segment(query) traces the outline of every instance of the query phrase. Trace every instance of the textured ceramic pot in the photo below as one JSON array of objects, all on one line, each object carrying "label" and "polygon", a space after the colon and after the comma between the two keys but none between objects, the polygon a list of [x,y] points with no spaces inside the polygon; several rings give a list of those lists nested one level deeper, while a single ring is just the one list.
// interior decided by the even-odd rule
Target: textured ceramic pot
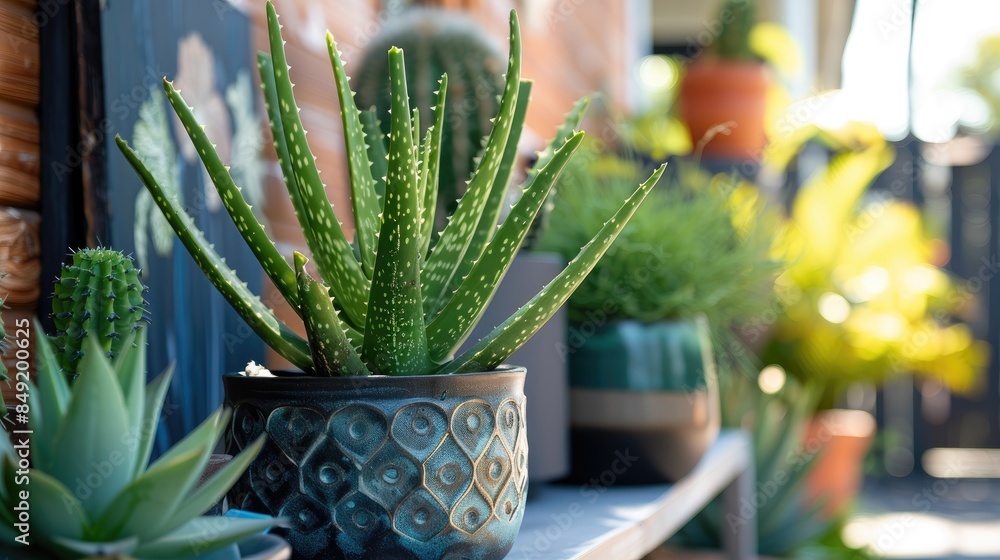
[{"label": "textured ceramic pot", "polygon": [[[529,480],[532,484],[532,497],[542,487],[536,484],[563,478],[569,473],[570,460],[569,441],[569,391],[568,366],[565,355],[559,351],[565,347],[567,328],[566,310],[562,308],[510,358],[510,362],[520,364],[533,373],[526,378],[527,414],[531,421],[527,429],[528,444],[531,451],[528,463]],[[510,269],[498,287],[497,291],[465,346],[471,346],[514,313],[564,269],[565,264],[561,256],[550,253],[522,252],[515,257]]]},{"label": "textured ceramic pot", "polygon": [[275,531],[291,543],[294,557],[325,560],[373,558],[503,558],[510,549],[522,521],[527,480],[527,442],[525,426],[524,368],[504,367],[495,372],[444,376],[324,378],[287,374],[272,378],[224,375],[225,405],[234,409],[231,429],[227,435],[227,452],[234,454],[262,434],[267,434],[264,448],[229,494],[230,506],[289,518],[291,528]]},{"label": "textured ceramic pot", "polygon": [[708,328],[704,321],[682,321],[645,324],[634,321],[621,321],[587,332],[571,328],[570,346],[572,475],[575,479],[602,484],[675,482],[691,471],[718,435],[721,422],[717,381]]}]

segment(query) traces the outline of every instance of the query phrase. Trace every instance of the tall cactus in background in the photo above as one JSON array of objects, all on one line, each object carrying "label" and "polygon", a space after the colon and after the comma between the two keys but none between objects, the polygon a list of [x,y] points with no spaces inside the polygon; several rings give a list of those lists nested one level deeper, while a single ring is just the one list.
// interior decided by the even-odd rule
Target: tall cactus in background
[{"label": "tall cactus in background", "polygon": [[[392,47],[398,47],[406,53],[405,67],[411,107],[416,107],[422,115],[430,115],[440,76],[447,72],[449,102],[445,112],[441,143],[440,175],[437,209],[437,230],[444,226],[444,217],[455,212],[458,197],[464,192],[466,182],[475,168],[475,159],[481,152],[484,140],[492,128],[492,119],[499,110],[499,98],[504,86],[504,55],[483,37],[487,35],[473,20],[453,11],[436,8],[413,7],[388,23],[365,49],[352,83],[357,93],[356,102],[363,111],[373,106],[383,134],[389,134],[390,78],[385,53]],[[429,120],[421,124],[422,135],[431,124]]]},{"label": "tall cactus in background", "polygon": [[[517,350],[551,318],[601,258],[663,173],[662,166],[628,198],[562,272],[519,310],[471,348],[453,358],[485,310],[558,175],[582,141],[583,132],[568,134],[525,185],[523,194],[500,227],[477,243],[475,235],[486,216],[496,216],[504,197],[494,196],[498,189],[506,190],[516,150],[509,149],[521,132],[525,109],[521,95],[528,86],[520,80],[520,31],[515,12],[510,16],[510,53],[499,113],[468,187],[437,243],[429,249],[444,125],[448,78],[443,74],[432,112],[434,124],[420,140],[418,111],[410,109],[403,52],[395,47],[388,51],[392,109],[388,146],[378,134],[366,134],[334,37],[326,36],[341,109],[358,245],[352,248],[327,197],[296,106],[277,15],[268,1],[268,27],[271,56],[258,55],[261,79],[274,142],[288,191],[321,280],[317,280],[305,269],[306,257],[297,253],[292,267],[275,248],[188,105],[168,80],[163,83],[167,96],[202,159],[232,220],[269,278],[305,323],[308,341],[301,338],[279,320],[220,257],[178,202],[169,198],[138,155],[119,136],[115,140],[176,233],[211,282],[264,341],[292,363],[311,374],[322,376],[443,374],[493,370]],[[385,176],[380,209],[378,177]],[[468,273],[457,277],[468,262],[472,264]],[[368,153],[388,154],[374,160]]]},{"label": "tall cactus in background", "polygon": [[73,254],[72,263],[63,267],[60,277],[54,286],[52,318],[56,329],[54,340],[59,365],[68,376],[75,377],[80,359],[83,355],[82,345],[90,332],[95,333],[105,354],[113,360],[117,358],[133,332],[143,327],[145,308],[144,294],[146,289],[140,279],[140,272],[131,258],[118,251],[102,248],[80,250]]}]

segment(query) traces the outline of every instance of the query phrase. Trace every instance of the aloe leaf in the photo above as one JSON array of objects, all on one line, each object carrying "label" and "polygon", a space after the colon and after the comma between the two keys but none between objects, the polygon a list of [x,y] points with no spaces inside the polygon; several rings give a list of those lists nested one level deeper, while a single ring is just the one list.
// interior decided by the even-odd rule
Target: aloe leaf
[{"label": "aloe leaf", "polygon": [[584,135],[581,131],[566,142],[538,175],[539,179],[524,193],[487,247],[483,256],[474,265],[455,293],[441,311],[427,327],[428,344],[432,359],[441,362],[453,353],[462,343],[479,320],[509,267],[534,219],[563,168],[578,148]]},{"label": "aloe leaf", "polygon": [[545,149],[538,153],[536,162],[533,168],[528,172],[528,176],[524,184],[524,189],[528,188],[555,153],[556,149],[564,144],[580,127],[583,118],[591,102],[591,96],[584,96],[575,102],[571,110],[565,114],[563,122],[557,130],[555,137],[548,143]]},{"label": "aloe leaf", "polygon": [[412,136],[412,141],[414,148],[418,153],[418,163],[421,159],[419,152],[420,148],[420,139],[419,135],[421,127],[421,121],[419,109],[418,107],[413,107],[411,112],[412,116],[410,125],[410,129]]},{"label": "aloe leaf", "polygon": [[[539,152],[534,166],[529,172],[523,186],[525,188],[529,187],[535,179],[539,170],[547,163],[552,156],[556,147],[561,145],[573,132],[579,128],[591,100],[591,96],[585,96],[577,101],[571,110],[564,117],[564,121],[557,131],[556,135],[543,151]],[[549,196],[543,205],[541,210],[535,219],[521,247],[527,248],[535,245],[538,239],[547,226],[550,214],[554,206],[553,197],[558,187],[550,191]]]},{"label": "aloe leaf", "polygon": [[174,369],[172,365],[147,384],[145,391],[145,401],[143,422],[139,427],[139,432],[130,434],[128,442],[137,448],[137,462],[134,476],[138,476],[146,470],[151,454],[160,416],[166,395],[171,382]]},{"label": "aloe leaf", "polygon": [[414,163],[415,152],[411,127],[409,106],[402,50],[393,47],[389,52],[390,81],[392,98],[390,146],[383,219],[369,304],[371,312],[365,328],[362,356],[373,372],[388,375],[409,375],[425,373],[430,367],[421,300],[419,241],[417,235],[420,223],[417,167]]},{"label": "aloe leaf", "polygon": [[290,198],[297,219],[301,224],[305,218],[304,207],[297,184],[296,176],[291,161],[282,123],[275,82],[274,67],[271,57],[266,53],[258,52],[257,56],[259,73],[265,108],[268,118],[269,127],[272,134],[272,144],[275,149],[285,186]]},{"label": "aloe leaf", "polygon": [[190,521],[178,529],[154,541],[141,544],[135,551],[134,555],[146,559],[175,558],[187,558],[198,557],[218,548],[242,541],[247,538],[264,531],[277,524],[278,519],[250,519],[230,517],[199,517]]},{"label": "aloe leaf", "polygon": [[659,167],[625,202],[615,214],[557,277],[548,284],[531,300],[475,345],[441,369],[441,373],[456,373],[476,371],[490,371],[519,349],[529,338],[535,334],[569,297],[607,250],[664,172],[665,164]]},{"label": "aloe leaf", "polygon": [[266,436],[261,436],[249,446],[231,460],[202,485],[192,492],[190,496],[184,500],[162,527],[167,532],[172,531],[190,520],[203,514],[222,499],[228,491],[245,471],[263,446]]},{"label": "aloe leaf", "polygon": [[[5,505],[13,506],[20,502],[19,493],[23,489],[29,492],[31,542],[43,542],[57,536],[74,539],[82,538],[84,529],[89,525],[88,517],[77,497],[62,482],[42,471],[33,469],[28,476],[28,484],[24,486],[15,484],[16,478],[16,468],[13,463],[6,463],[5,470],[6,477],[5,484],[13,502]],[[12,460],[4,458],[5,462]],[[9,545],[13,543],[3,543]]]},{"label": "aloe leaf", "polygon": [[163,88],[169,101],[200,157],[218,193],[221,200],[237,229],[271,281],[293,308],[297,307],[294,273],[279,252],[257,219],[232,177],[204,130],[179,92],[174,88],[173,84],[164,78]]},{"label": "aloe leaf", "polygon": [[[129,462],[122,440],[129,429],[127,407],[114,370],[94,334],[83,340],[84,355],[80,362],[80,375],[75,381],[67,413],[50,443],[52,460],[48,473],[64,483],[71,484],[78,480],[86,481],[96,475],[102,478],[100,485],[87,485],[92,491],[89,496],[79,498],[88,516],[93,518],[99,515],[121,489],[130,481],[135,465]],[[129,454],[134,462],[134,454]]]},{"label": "aloe leaf", "polygon": [[497,175],[511,130],[518,97],[521,60],[521,45],[518,21],[515,12],[511,11],[510,22],[510,52],[505,86],[501,99],[500,108],[489,136],[483,156],[472,178],[466,191],[427,260],[421,279],[424,292],[424,314],[432,318],[447,300],[447,290],[459,264],[463,258],[482,215],[492,185]]},{"label": "aloe leaf", "polygon": [[504,204],[507,198],[508,187],[518,155],[517,147],[524,124],[532,86],[532,81],[521,80],[519,87],[519,92],[512,127],[498,172],[486,202],[484,212],[478,224],[463,258],[451,280],[447,293],[452,294],[470,273],[473,267],[480,258],[487,244],[497,230],[497,223]]},{"label": "aloe leaf", "polygon": [[439,81],[433,108],[433,124],[428,128],[425,140],[426,147],[424,156],[426,164],[423,168],[423,174],[427,179],[422,179],[423,189],[422,212],[420,230],[420,248],[422,259],[427,257],[434,228],[438,194],[441,147],[443,132],[448,80],[447,74],[443,74]]},{"label": "aloe leaf", "polygon": [[36,385],[32,386],[33,401],[29,414],[34,432],[31,447],[34,464],[43,470],[48,470],[56,458],[52,454],[51,446],[41,444],[41,442],[51,441],[62,422],[68,408],[71,395],[65,376],[52,349],[51,342],[36,319],[34,326],[36,345],[37,372]]},{"label": "aloe leaf", "polygon": [[174,200],[169,199],[137,155],[120,136],[116,136],[116,143],[153,197],[166,219],[208,279],[264,342],[295,365],[307,371],[313,366],[307,343],[285,325],[251,292],[206,240],[189,215]]},{"label": "aloe leaf", "polygon": [[366,273],[370,277],[374,264],[378,233],[380,223],[378,215],[380,209],[365,140],[365,135],[353,94],[349,86],[349,79],[344,69],[344,65],[332,34],[328,32],[327,37],[328,52],[333,68],[339,99],[350,180],[352,204],[362,264]]},{"label": "aloe leaf", "polygon": [[368,157],[371,167],[370,173],[375,183],[375,190],[379,201],[380,209],[383,202],[385,189],[385,178],[387,171],[388,148],[386,138],[382,132],[376,109],[372,107],[361,112],[360,119],[367,143]]},{"label": "aloe leaf", "polygon": [[117,495],[114,500],[93,526],[93,539],[108,540],[136,535],[141,541],[153,539],[168,532],[163,527],[200,477],[214,444],[211,442],[199,448],[192,449],[149,471],[134,480]]},{"label": "aloe leaf", "polygon": [[[434,127],[429,127],[422,143],[419,144],[418,157],[419,162],[417,199],[419,206],[419,227],[418,231],[419,241],[418,249],[421,256],[421,263],[426,255],[426,248],[424,244],[425,220],[429,218],[433,220],[436,208],[436,200],[428,200],[426,194],[429,188],[430,174],[430,145]],[[428,234],[427,241],[429,246],[430,233],[433,229],[433,223],[427,230]]]},{"label": "aloe leaf", "polygon": [[287,144],[290,166],[293,171],[302,207],[298,215],[307,242],[320,274],[342,308],[356,327],[365,325],[369,281],[357,259],[328,198],[312,152],[305,138],[306,133],[301,121],[295,100],[277,14],[272,4],[267,4],[268,33],[274,72],[274,82],[283,133]]},{"label": "aloe leaf", "polygon": [[299,294],[304,308],[302,313],[314,360],[314,371],[319,376],[370,375],[347,335],[344,327],[326,286],[315,281],[305,269],[307,258],[297,251],[294,255]]}]

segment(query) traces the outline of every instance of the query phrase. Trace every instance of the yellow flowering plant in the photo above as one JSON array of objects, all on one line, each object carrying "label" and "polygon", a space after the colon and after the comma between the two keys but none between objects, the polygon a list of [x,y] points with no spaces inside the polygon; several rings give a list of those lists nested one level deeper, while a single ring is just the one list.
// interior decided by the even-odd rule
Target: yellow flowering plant
[{"label": "yellow flowering plant", "polygon": [[935,379],[956,392],[974,391],[989,357],[987,343],[975,339],[969,327],[956,318],[973,305],[975,296],[939,266],[941,243],[926,234],[919,209],[888,194],[872,194],[867,187],[893,161],[893,151],[882,138],[859,130],[848,134],[826,134],[827,143],[836,138],[866,139],[836,153],[827,167],[818,171],[803,185],[792,204],[788,224],[782,242],[789,266],[774,283],[780,308],[762,351],[763,364],[779,364],[792,376],[819,381],[824,388],[823,404],[829,405],[851,382],[864,381],[879,383],[897,374],[914,373]]}]

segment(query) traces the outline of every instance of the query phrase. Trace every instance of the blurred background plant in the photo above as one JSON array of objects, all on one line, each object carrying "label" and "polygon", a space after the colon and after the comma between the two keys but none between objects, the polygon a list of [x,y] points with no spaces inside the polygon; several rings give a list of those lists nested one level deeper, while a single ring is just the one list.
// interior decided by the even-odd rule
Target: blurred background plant
[{"label": "blurred background plant", "polygon": [[[790,380],[779,387],[772,384],[766,377],[758,382],[753,377],[722,369],[719,377],[724,426],[743,429],[752,434],[755,445],[756,490],[761,496],[760,504],[754,503],[758,527],[758,554],[775,557],[859,560],[869,558],[862,551],[849,548],[838,535],[846,510],[829,517],[822,512],[823,503],[808,503],[805,492],[806,480],[818,456],[819,442],[810,442],[807,437],[808,427],[819,392],[814,384],[801,384],[795,380]],[[673,538],[670,545],[694,548],[721,548],[722,534],[740,520],[725,516],[722,500],[716,499]]]},{"label": "blurred background plant", "polygon": [[880,384],[898,374],[915,373],[935,379],[956,392],[975,391],[988,358],[988,349],[958,317],[975,301],[940,265],[947,259],[941,244],[926,234],[924,221],[918,209],[885,193],[869,191],[870,184],[893,162],[894,151],[872,127],[857,124],[845,130],[829,131],[813,127],[794,135],[771,153],[775,161],[794,151],[793,145],[815,138],[837,150],[830,161],[805,181],[792,200],[787,230],[782,240],[782,254],[790,266],[776,281],[776,294],[781,310],[761,351],[762,363],[780,365],[789,375],[820,383],[822,407],[834,406],[850,384],[860,381]]},{"label": "blurred background plant", "polygon": [[974,91],[989,108],[990,117],[985,126],[976,131],[991,130],[996,135],[995,128],[1000,117],[1000,81],[997,80],[997,76],[1000,72],[1000,35],[987,36],[979,42],[974,61],[961,70],[961,85]]},{"label": "blurred background plant", "polygon": [[[737,322],[759,315],[771,305],[771,284],[782,266],[772,248],[781,231],[779,216],[765,209],[758,190],[727,175],[710,175],[689,162],[674,162],[669,180],[652,192],[649,201],[637,213],[602,260],[569,301],[570,322],[579,324],[598,315],[608,321],[632,319],[647,323],[706,316],[713,330],[717,351],[727,351],[740,343],[730,329]],[[573,159],[561,178],[549,222],[541,238],[538,249],[556,252],[569,260],[575,255],[573,246],[601,227],[607,207],[643,175],[643,165],[633,159],[593,150],[583,151],[595,157]],[[746,357],[745,352],[732,353]]]},{"label": "blurred background plant", "polygon": [[[803,73],[803,54],[791,34],[782,26],[773,22],[754,22],[755,3],[749,0],[730,0],[722,4],[717,20],[721,23],[721,30],[713,43],[706,48],[705,55],[711,60],[753,63],[761,63],[770,69],[771,78],[764,98],[765,116],[763,124],[770,138],[776,136],[774,128],[778,116],[789,104],[791,98],[785,86],[786,82],[796,79]],[[639,151],[658,161],[673,155],[689,155],[695,152],[698,142],[711,142],[703,130],[696,138],[679,112],[678,96],[688,68],[693,62],[688,56],[653,54],[641,59],[637,69],[638,81],[642,88],[643,107],[623,121],[624,137]],[[712,137],[721,132],[712,132]]]}]

